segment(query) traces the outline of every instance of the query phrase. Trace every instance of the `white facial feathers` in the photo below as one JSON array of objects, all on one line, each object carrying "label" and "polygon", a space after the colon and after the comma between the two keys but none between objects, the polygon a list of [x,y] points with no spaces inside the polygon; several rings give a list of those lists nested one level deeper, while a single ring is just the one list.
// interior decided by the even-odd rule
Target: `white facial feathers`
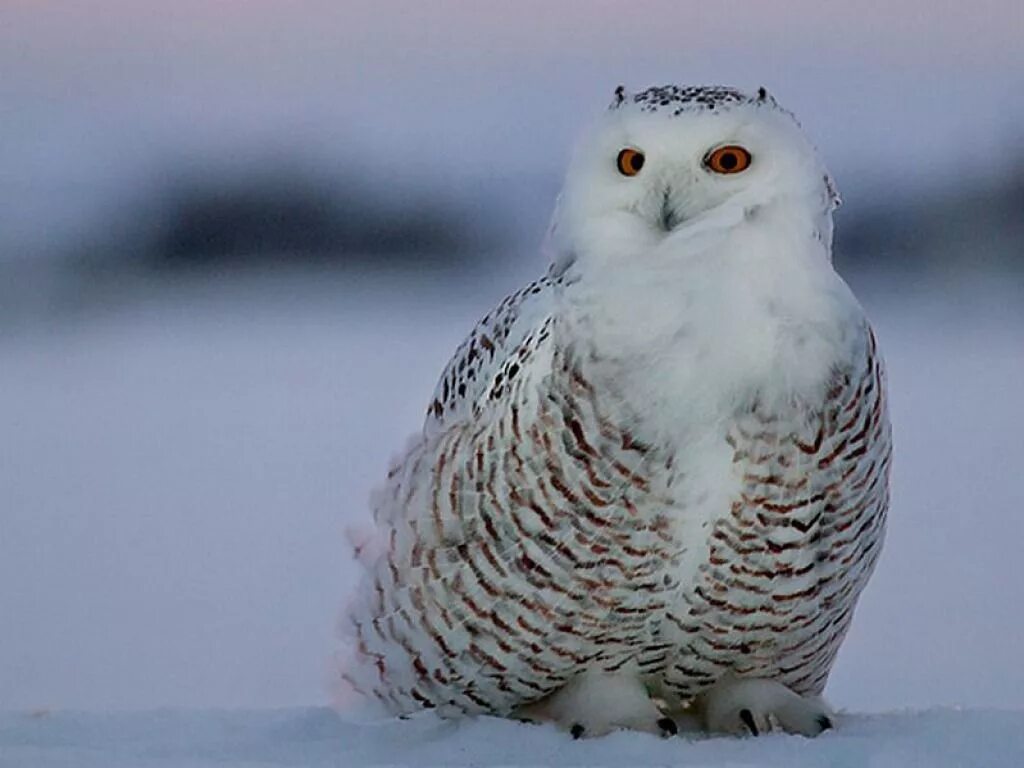
[{"label": "white facial feathers", "polygon": [[[837,198],[830,176],[792,115],[783,109],[763,90],[752,96],[727,88],[682,88],[672,86],[652,88],[633,96],[619,89],[610,108],[580,140],[570,165],[556,219],[553,245],[564,261],[612,249],[624,257],[653,248],[663,239],[716,222],[728,227],[759,207],[784,199],[804,208],[826,240],[831,234],[829,216]],[[741,154],[725,153],[723,167],[709,164],[711,154],[724,148],[748,153],[749,166],[736,171]],[[639,169],[623,168],[620,159],[624,150],[640,154]]]}]

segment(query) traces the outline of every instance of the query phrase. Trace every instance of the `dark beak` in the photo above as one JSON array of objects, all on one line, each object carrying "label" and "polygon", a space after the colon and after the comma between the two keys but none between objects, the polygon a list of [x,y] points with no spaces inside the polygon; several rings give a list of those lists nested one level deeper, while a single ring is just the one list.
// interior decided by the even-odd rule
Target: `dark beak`
[{"label": "dark beak", "polygon": [[671,189],[666,189],[664,193],[660,218],[661,226],[666,232],[670,232],[679,222],[679,220],[673,206],[671,204]]}]

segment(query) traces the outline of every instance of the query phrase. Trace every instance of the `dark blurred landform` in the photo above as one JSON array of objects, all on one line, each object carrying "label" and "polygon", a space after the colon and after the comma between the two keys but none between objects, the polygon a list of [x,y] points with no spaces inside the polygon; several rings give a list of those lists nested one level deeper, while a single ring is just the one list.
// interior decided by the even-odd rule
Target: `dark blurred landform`
[{"label": "dark blurred landform", "polygon": [[[310,171],[306,166],[275,162],[265,167],[184,174],[167,173],[148,181],[141,192],[128,191],[104,220],[95,221],[86,238],[67,243],[46,258],[0,259],[0,318],[9,328],[40,316],[54,319],[141,294],[159,292],[162,283],[200,282],[223,276],[343,271],[412,273],[425,280],[438,276],[486,274],[496,263],[537,251],[557,192],[558,178],[483,179],[462,189],[445,190],[361,184],[359,180]],[[842,274],[882,271],[910,278],[981,270],[1005,274],[1018,283],[1024,271],[1024,174],[1013,174],[997,180],[918,191],[914,194],[850,192],[837,215],[836,264]]]}]

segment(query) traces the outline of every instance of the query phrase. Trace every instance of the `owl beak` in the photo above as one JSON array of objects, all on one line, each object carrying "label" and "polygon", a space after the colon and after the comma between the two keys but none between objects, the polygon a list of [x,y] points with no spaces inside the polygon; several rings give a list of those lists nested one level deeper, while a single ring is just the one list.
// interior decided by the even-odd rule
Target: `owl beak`
[{"label": "owl beak", "polygon": [[671,190],[667,187],[664,193],[660,217],[660,222],[663,229],[667,232],[671,232],[680,222],[680,218],[671,202]]}]

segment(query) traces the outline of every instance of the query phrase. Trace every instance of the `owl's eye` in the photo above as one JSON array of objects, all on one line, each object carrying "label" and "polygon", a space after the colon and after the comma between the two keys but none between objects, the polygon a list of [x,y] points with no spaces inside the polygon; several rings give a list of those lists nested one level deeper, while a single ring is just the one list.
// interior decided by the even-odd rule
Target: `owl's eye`
[{"label": "owl's eye", "polygon": [[645,158],[643,153],[638,150],[630,148],[625,148],[620,151],[617,157],[617,165],[619,172],[626,176],[634,176],[638,174],[644,165]]},{"label": "owl's eye", "polygon": [[707,154],[703,160],[704,166],[715,173],[724,174],[733,174],[741,172],[748,168],[752,161],[752,156],[746,149],[738,145],[728,145],[714,149]]}]

